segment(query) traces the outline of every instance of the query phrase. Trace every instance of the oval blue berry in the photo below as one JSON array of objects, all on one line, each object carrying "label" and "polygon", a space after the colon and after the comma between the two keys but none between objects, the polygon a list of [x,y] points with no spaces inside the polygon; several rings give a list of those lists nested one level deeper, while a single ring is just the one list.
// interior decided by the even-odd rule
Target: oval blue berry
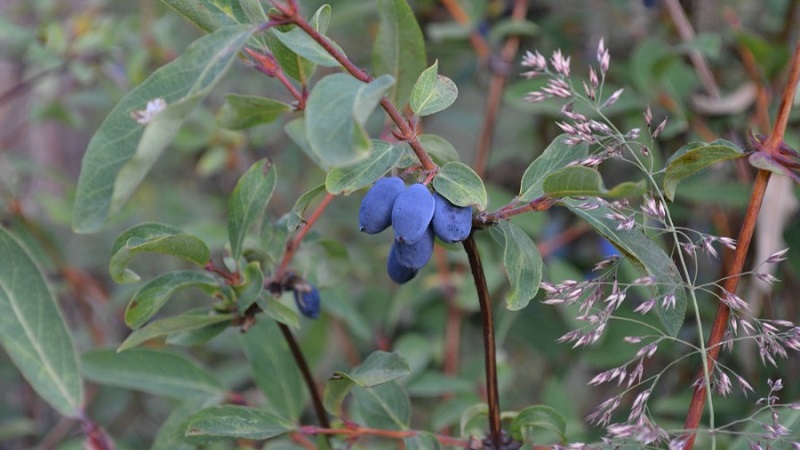
[{"label": "oval blue berry", "polygon": [[419,183],[417,183],[403,190],[397,197],[394,202],[392,213],[391,222],[395,232],[395,238],[398,242],[407,243],[414,243],[420,240],[425,234],[434,214],[435,204],[433,197],[427,187]]},{"label": "oval blue berry", "polygon": [[294,300],[300,312],[305,316],[311,319],[317,319],[319,316],[321,307],[320,304],[320,296],[316,286],[310,285],[311,290],[306,292],[300,292],[297,290],[294,291]]},{"label": "oval blue berry", "polygon": [[398,177],[388,177],[379,179],[366,194],[361,203],[359,213],[359,220],[360,230],[369,234],[376,234],[386,229],[391,223],[392,208],[396,198],[405,188],[403,181]]},{"label": "oval blue berry", "polygon": [[395,245],[392,245],[387,262],[387,271],[391,279],[398,284],[403,284],[414,278],[418,272],[418,270],[403,266],[398,260]]},{"label": "oval blue berry", "polygon": [[429,226],[426,232],[421,239],[414,243],[401,242],[395,241],[393,245],[397,261],[403,266],[417,270],[422,268],[430,259],[433,252],[434,242],[434,233],[432,228]]},{"label": "oval blue berry", "polygon": [[435,202],[435,211],[432,220],[432,227],[434,232],[442,241],[450,243],[462,241],[468,237],[471,231],[472,221],[472,206],[460,207],[452,204],[445,198],[437,193],[433,194]]}]

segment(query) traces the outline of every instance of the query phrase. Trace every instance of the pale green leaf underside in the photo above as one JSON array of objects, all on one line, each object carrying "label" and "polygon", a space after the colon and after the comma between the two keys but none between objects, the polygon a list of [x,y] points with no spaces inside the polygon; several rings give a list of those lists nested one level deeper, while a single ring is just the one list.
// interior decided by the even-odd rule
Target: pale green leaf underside
[{"label": "pale green leaf underside", "polygon": [[229,198],[228,207],[228,231],[232,256],[236,261],[241,254],[243,242],[248,229],[260,219],[271,197],[276,184],[277,172],[269,160],[265,159],[254,163],[241,177]]},{"label": "pale green leaf underside", "polygon": [[502,220],[490,230],[497,240],[502,243],[504,248],[503,257],[504,264],[510,283],[510,290],[506,297],[506,307],[510,310],[519,310],[527,306],[536,294],[542,279],[543,263],[541,256],[535,244],[522,228],[506,220]]},{"label": "pale green leaf underside", "polygon": [[[96,231],[103,225],[109,213],[119,209],[172,140],[186,116],[197,103],[209,93],[227,71],[241,48],[251,37],[255,27],[233,26],[220,29],[195,41],[182,56],[154,72],[148,79],[125,95],[109,114],[91,140],[83,159],[73,212],[73,229],[80,233]],[[162,98],[167,107],[152,117],[147,125],[140,124],[131,114],[147,109],[147,103]]]},{"label": "pale green leaf underside", "polygon": [[226,26],[235,25],[235,21],[223,11],[211,0],[161,0],[161,2],[167,5],[189,21],[193,23],[206,32],[212,32],[217,29]]},{"label": "pale green leaf underside", "polygon": [[278,118],[282,114],[292,110],[291,106],[282,102],[268,98],[245,95],[230,94],[226,96],[226,100],[217,115],[217,122],[223,127],[234,130],[240,130],[249,128],[254,126],[271,122]]},{"label": "pale green leaf underside", "polygon": [[710,143],[690,143],[678,150],[668,161],[663,182],[665,196],[670,200],[674,200],[675,191],[680,181],[718,162],[738,158],[744,156],[743,150],[735,144],[724,140],[716,140]]},{"label": "pale green leaf underside", "polygon": [[38,395],[62,415],[69,417],[78,417],[82,412],[84,392],[78,366],[77,354],[70,334],[55,300],[41,272],[23,246],[4,228],[0,227],[0,302],[0,342],[15,365]]},{"label": "pale green leaf underside", "polygon": [[410,414],[410,400],[404,389],[395,380],[370,388],[365,388],[358,385],[353,387],[353,397],[366,425],[372,428],[385,429],[405,430],[409,428]]},{"label": "pale green leaf underside", "polygon": [[326,385],[323,402],[327,410],[333,414],[338,414],[343,400],[354,386],[359,386],[365,388],[372,388],[398,379],[410,373],[410,368],[406,360],[397,352],[376,351],[370,354],[364,362],[351,373],[337,372],[329,379]]},{"label": "pale green leaf underside", "polygon": [[185,332],[195,330],[223,322],[229,322],[234,318],[233,314],[200,315],[191,313],[157,320],[152,322],[130,334],[122,343],[116,351],[123,351],[135,347],[151,339],[170,335],[181,332]]}]

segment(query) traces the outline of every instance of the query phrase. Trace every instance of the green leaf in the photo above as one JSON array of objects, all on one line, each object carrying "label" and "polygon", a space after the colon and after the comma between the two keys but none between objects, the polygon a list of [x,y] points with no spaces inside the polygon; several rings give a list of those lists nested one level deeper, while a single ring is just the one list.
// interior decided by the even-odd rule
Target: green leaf
[{"label": "green leaf", "polygon": [[156,395],[181,399],[197,395],[209,396],[214,395],[223,395],[225,391],[220,382],[200,366],[178,354],[165,351],[135,348],[119,353],[112,349],[96,350],[85,353],[82,358],[82,369],[86,378],[101,384],[137,390]]},{"label": "green leaf", "polygon": [[330,170],[326,178],[325,187],[329,193],[336,195],[347,195],[371,184],[391,169],[401,159],[404,150],[402,146],[395,146],[383,141],[373,140],[374,151],[365,159],[348,166],[335,167]]},{"label": "green leaf", "polygon": [[370,388],[396,380],[410,373],[410,368],[404,358],[397,352],[390,353],[381,351],[375,351],[368,356],[361,365],[350,374],[342,372],[335,372],[326,385],[323,402],[327,410],[333,414],[338,415],[342,401],[354,386],[360,386],[364,388]]},{"label": "green leaf", "polygon": [[466,436],[470,435],[470,426],[473,420],[482,416],[488,416],[488,406],[484,403],[480,403],[471,406],[463,410],[460,420],[460,436]]},{"label": "green leaf", "polygon": [[526,170],[521,181],[519,200],[520,203],[526,203],[541,197],[545,194],[543,187],[544,180],[551,173],[566,166],[571,162],[585,158],[588,154],[588,145],[584,144],[572,145],[568,145],[564,141],[570,136],[563,134],[555,139],[529,166]]},{"label": "green leaf", "polygon": [[327,76],[319,81],[312,90],[307,101],[305,120],[306,131],[305,136],[310,149],[326,166],[341,166],[351,164],[366,157],[372,149],[372,143],[364,127],[366,120],[385,92],[391,87],[390,78],[380,77],[367,85],[348,75],[339,73]]},{"label": "green leaf", "polygon": [[292,107],[285,103],[275,100],[262,97],[245,95],[227,94],[225,102],[218,113],[217,122],[220,126],[234,130],[240,130],[249,128],[254,126],[271,122],[278,118],[281,114],[291,111]]},{"label": "green leaf", "polygon": [[539,30],[539,26],[529,20],[503,19],[492,25],[488,35],[489,42],[496,44],[500,43],[504,39],[511,36],[533,36],[537,34]]},{"label": "green leaf", "polygon": [[113,280],[119,283],[128,283],[137,281],[141,278],[127,267],[134,256],[140,253],[150,252],[166,254],[176,256],[203,266],[209,261],[210,251],[203,241],[196,237],[184,234],[180,229],[168,225],[155,223],[145,223],[133,227],[122,233],[116,240],[112,249],[112,254],[109,264],[109,271]]},{"label": "green leaf", "polygon": [[458,95],[458,91],[457,87],[453,81],[446,77],[438,74],[438,60],[432,66],[422,72],[414,85],[411,95],[410,104],[412,109],[417,116],[423,117],[444,110],[454,103]]},{"label": "green leaf", "polygon": [[491,228],[491,234],[504,246],[503,260],[510,283],[511,288],[505,299],[507,309],[512,310],[519,310],[527,306],[530,301],[537,294],[542,277],[543,262],[540,254],[535,244],[522,228],[506,220],[501,220],[496,226]]},{"label": "green leaf", "polygon": [[800,175],[797,174],[790,169],[774,159],[773,157],[766,153],[761,151],[751,153],[748,159],[749,164],[754,167],[763,170],[769,171],[780,175],[784,175],[789,177],[795,181],[795,183],[800,184]]},{"label": "green leaf", "polygon": [[0,227],[0,302],[0,342],[14,364],[37,394],[62,415],[75,418],[82,414],[84,399],[83,386],[79,372],[77,356],[73,341],[56,302],[41,272],[28,252],[5,228]]},{"label": "green leaf", "polygon": [[287,227],[289,231],[295,231],[305,220],[304,214],[307,208],[314,199],[325,191],[325,185],[320,185],[305,193],[296,201],[289,214],[289,217],[287,221]]},{"label": "green leaf", "polygon": [[305,118],[299,117],[286,123],[284,127],[284,131],[287,135],[304,153],[311,160],[320,168],[327,172],[330,168],[329,164],[321,159],[311,148],[307,138],[306,137],[306,123]]},{"label": "green leaf", "polygon": [[367,426],[372,428],[396,430],[405,430],[409,429],[410,413],[410,400],[404,389],[394,381],[369,388],[354,386],[353,395],[355,402],[358,406],[360,414]]},{"label": "green leaf", "polygon": [[350,259],[347,246],[338,240],[323,238],[314,242],[310,252],[312,256],[314,279],[318,288],[323,289],[323,288],[339,286],[350,269],[352,265]]},{"label": "green leaf", "polygon": [[307,401],[307,392],[302,383],[302,376],[296,365],[286,342],[277,325],[269,320],[260,320],[246,332],[240,335],[240,342],[249,363],[256,384],[266,397],[268,406],[272,412],[283,418],[293,422],[298,420]]},{"label": "green leaf", "polygon": [[668,161],[663,182],[665,196],[670,201],[674,200],[675,191],[680,181],[702,170],[715,163],[744,156],[742,149],[733,143],[719,139],[707,144],[695,142],[685,145],[674,154]]},{"label": "green leaf", "polygon": [[426,66],[427,61],[423,36],[413,12],[405,0],[381,0],[378,5],[379,17],[379,25],[372,51],[373,66],[376,74],[388,74],[398,81],[389,97],[400,109],[408,102],[411,91],[417,79]]},{"label": "green leaf", "polygon": [[628,197],[643,194],[646,188],[644,180],[637,182],[622,182],[610,190],[605,188],[600,172],[595,169],[583,166],[570,166],[551,172],[545,179],[541,187],[547,196],[556,198],[563,197],[591,196],[595,197],[610,198]]},{"label": "green leaf", "polygon": [[[255,31],[253,27],[234,26],[220,29],[195,41],[180,57],[156,71],[146,80],[123,97],[106,118],[92,139],[83,158],[73,211],[73,229],[80,234],[100,229],[110,212],[116,212],[133,192],[160,155],[172,140],[191,109],[208,94],[225,74],[241,48]],[[159,99],[167,105],[150,118],[145,126],[131,116],[143,113],[150,105],[156,105]]]},{"label": "green leaf", "polygon": [[127,306],[124,317],[126,325],[134,329],[141,327],[161,309],[176,291],[192,287],[199,287],[210,293],[218,287],[218,282],[213,276],[205,272],[189,271],[176,271],[164,274],[148,282],[137,291]]},{"label": "green leaf", "polygon": [[122,343],[116,351],[120,352],[137,346],[140,344],[152,339],[177,333],[199,329],[212,325],[224,322],[231,322],[235,316],[234,314],[224,314],[202,315],[189,313],[177,316],[156,320],[133,332]]},{"label": "green leaf", "polygon": [[537,405],[526,408],[519,412],[513,420],[511,426],[511,432],[514,439],[523,442],[533,442],[532,435],[538,430],[544,429],[557,433],[564,443],[566,440],[566,423],[562,416],[554,409],[543,405]]},{"label": "green leaf", "polygon": [[275,188],[277,174],[277,170],[273,170],[271,161],[264,159],[252,165],[239,180],[230,197],[228,204],[228,232],[231,245],[231,251],[233,259],[238,262],[241,252],[244,239],[248,229],[261,218]]},{"label": "green leaf", "polygon": [[264,286],[264,275],[258,261],[252,261],[248,263],[243,272],[243,280],[241,284],[235,287],[237,294],[237,308],[242,315],[251,305],[257,301],[263,290]]},{"label": "green leaf", "polygon": [[299,330],[300,328],[300,324],[297,312],[293,309],[284,305],[280,302],[270,298],[266,298],[262,295],[257,298],[256,302],[265,315],[278,322]]},{"label": "green leaf", "polygon": [[674,295],[676,299],[675,307],[670,309],[664,309],[661,302],[656,302],[659,318],[665,328],[666,333],[675,337],[683,324],[687,303],[686,294],[680,274],[672,259],[653,241],[638,229],[627,230],[618,228],[618,222],[605,216],[614,213],[609,207],[602,205],[592,210],[587,210],[577,207],[581,202],[573,199],[561,200],[567,208],[585,221],[597,232],[605,238],[638,268],[655,280],[653,291],[660,299],[667,295]]},{"label": "green leaf", "polygon": [[[286,32],[275,29],[272,30],[272,34],[286,47],[297,55],[319,65],[333,67],[339,66],[339,62],[331,55],[316,41],[303,30],[298,27],[293,27]],[[324,35],[330,18],[331,7],[328,5],[323,5],[309,22],[316,30],[320,32],[329,45],[337,50],[340,54],[344,55],[344,53],[338,45]]]},{"label": "green leaf", "polygon": [[242,406],[226,405],[207,408],[200,411],[189,418],[185,435],[187,442],[194,444],[200,444],[219,439],[229,439],[241,438],[255,440],[263,440],[278,436],[294,429],[294,425],[265,411]]},{"label": "green leaf", "polygon": [[459,161],[460,157],[457,151],[449,141],[437,135],[431,134],[423,134],[418,136],[421,145],[433,160],[438,164],[443,165],[452,161]]},{"label": "green leaf", "polygon": [[189,21],[193,23],[206,32],[212,32],[219,28],[234,25],[236,22],[216,5],[214,1],[210,0],[160,0],[165,4]]},{"label": "green leaf", "polygon": [[455,205],[460,206],[476,205],[478,209],[483,210],[488,206],[488,200],[486,190],[482,181],[475,171],[465,164],[456,161],[452,161],[442,166],[439,172],[433,180],[433,185],[436,191]]}]

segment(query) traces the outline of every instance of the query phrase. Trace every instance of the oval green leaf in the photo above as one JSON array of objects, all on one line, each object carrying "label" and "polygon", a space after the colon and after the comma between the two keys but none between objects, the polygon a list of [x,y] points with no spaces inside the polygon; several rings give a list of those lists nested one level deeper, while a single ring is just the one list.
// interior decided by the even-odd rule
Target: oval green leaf
[{"label": "oval green leaf", "polygon": [[264,440],[284,434],[294,429],[294,425],[265,411],[243,406],[229,405],[209,407],[196,413],[188,419],[185,435],[186,441],[192,444],[200,444],[221,439],[239,439]]},{"label": "oval green leaf", "polygon": [[565,141],[569,136],[562,134],[552,141],[552,142],[527,168],[522,178],[519,196],[519,202],[524,203],[530,202],[544,196],[543,184],[545,179],[549,174],[566,166],[571,162],[585,158],[588,154],[588,145],[584,144],[572,145],[568,145]]},{"label": "oval green leaf", "polygon": [[411,411],[410,399],[404,389],[397,382],[393,381],[369,388],[355,386],[353,390],[353,398],[366,425],[370,428],[396,430],[407,430],[409,426]]},{"label": "oval green leaf", "polygon": [[243,45],[248,41],[255,29],[251,26],[235,26],[222,28],[195,41],[182,56],[154,72],[150,77],[123,97],[106,118],[91,140],[83,159],[73,210],[72,225],[76,232],[83,233],[95,231],[103,225],[109,213],[118,210],[130,195],[174,137],[187,115],[213,88],[225,74]]},{"label": "oval green leaf", "polygon": [[391,169],[402,158],[404,149],[400,146],[394,146],[384,141],[374,140],[372,153],[365,159],[354,164],[346,166],[331,168],[326,178],[325,187],[329,193],[336,195],[347,195],[371,184]]},{"label": "oval green leaf", "polygon": [[451,143],[442,137],[434,134],[423,134],[418,136],[418,140],[428,154],[437,164],[442,165],[452,161],[460,161],[460,156],[457,151]]},{"label": "oval green leaf", "polygon": [[223,395],[225,391],[220,382],[203,368],[182,356],[172,352],[135,348],[118,354],[114,349],[95,350],[85,353],[82,358],[82,369],[86,378],[101,384],[131,389],[166,397],[182,399],[196,395],[211,396]]},{"label": "oval green leaf", "polygon": [[259,261],[250,261],[242,272],[242,283],[235,287],[237,294],[237,308],[240,313],[244,313],[260,296],[264,288],[264,276]]},{"label": "oval green leaf", "polygon": [[433,180],[433,185],[436,191],[455,205],[462,206],[475,205],[478,209],[483,210],[487,207],[488,201],[486,190],[484,185],[481,179],[473,169],[466,165],[456,161],[448,163],[441,167],[440,171]]},{"label": "oval green leaf", "polygon": [[212,32],[219,28],[227,26],[235,25],[235,21],[223,11],[211,0],[162,0],[162,2],[189,21],[193,23],[206,32]]},{"label": "oval green leaf", "polygon": [[242,250],[242,245],[248,229],[260,219],[271,197],[276,184],[277,172],[272,166],[271,161],[264,159],[252,165],[240,178],[229,199],[228,206],[228,232],[231,245],[231,251],[233,258],[237,263]]},{"label": "oval green leaf", "polygon": [[325,185],[319,185],[305,193],[296,201],[291,210],[286,224],[288,231],[294,231],[306,220],[304,216],[305,211],[313,200],[325,191]]},{"label": "oval green leaf", "polygon": [[140,280],[140,276],[126,267],[136,254],[150,252],[174,255],[203,267],[210,259],[210,251],[203,241],[196,237],[184,234],[178,228],[163,224],[155,223],[146,223],[135,226],[124,232],[118,237],[112,249],[112,254],[109,264],[109,269],[112,279],[119,283],[128,283]]},{"label": "oval green leaf", "polygon": [[542,279],[543,263],[541,256],[535,244],[523,229],[507,220],[501,220],[497,225],[491,228],[491,233],[502,245],[504,249],[503,254],[504,265],[510,282],[510,290],[506,297],[506,307],[510,310],[519,310],[527,306],[536,294]]},{"label": "oval green leaf", "polygon": [[130,334],[122,343],[116,351],[120,352],[135,347],[151,339],[194,330],[207,327],[215,324],[232,321],[236,317],[232,314],[224,314],[202,315],[190,313],[162,319],[154,321],[139,329]]},{"label": "oval green leaf", "polygon": [[569,166],[548,174],[542,185],[542,189],[547,196],[556,198],[563,197],[589,196],[607,198],[629,197],[644,194],[646,187],[644,181],[636,182],[622,182],[610,190],[605,188],[600,172],[595,169],[583,166]]},{"label": "oval green leaf", "polygon": [[691,143],[683,146],[668,160],[663,182],[665,196],[671,201],[674,200],[675,191],[680,181],[718,162],[738,158],[744,156],[743,151],[737,144],[720,139],[709,143]]},{"label": "oval green leaf", "polygon": [[210,292],[218,287],[218,282],[213,276],[205,272],[189,271],[176,271],[164,274],[148,282],[137,291],[127,306],[124,317],[126,325],[134,329],[141,327],[161,309],[176,291],[192,287],[199,287]]},{"label": "oval green leaf", "polygon": [[62,415],[75,418],[82,414],[84,395],[75,346],[56,302],[41,272],[28,252],[5,228],[0,227],[0,312],[0,343],[14,364],[37,394]]},{"label": "oval green leaf", "polygon": [[361,365],[350,374],[336,371],[326,384],[323,402],[327,410],[333,414],[337,415],[344,399],[354,386],[359,386],[365,388],[370,388],[393,381],[410,374],[410,368],[407,361],[397,352],[375,351],[368,356]]},{"label": "oval green leaf", "polygon": [[453,81],[446,77],[438,74],[438,60],[430,67],[422,72],[418,78],[412,90],[410,104],[412,109],[416,115],[422,117],[442,111],[452,105],[458,96],[458,91],[457,87]]},{"label": "oval green leaf", "polygon": [[[316,41],[303,30],[298,27],[293,27],[286,31],[281,31],[277,29],[272,29],[272,34],[285,46],[297,55],[316,64],[324,66],[335,67],[340,63],[332,56]],[[314,28],[321,33],[329,45],[337,50],[340,54],[344,54],[343,50],[336,43],[324,36],[330,17],[331,6],[327,5],[323,5],[315,14],[313,18],[309,21]]]}]

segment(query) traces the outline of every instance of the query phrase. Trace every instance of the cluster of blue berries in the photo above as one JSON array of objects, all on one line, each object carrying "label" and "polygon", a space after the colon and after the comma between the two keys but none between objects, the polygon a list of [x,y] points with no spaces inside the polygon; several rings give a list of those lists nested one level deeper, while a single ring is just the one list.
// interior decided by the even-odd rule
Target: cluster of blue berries
[{"label": "cluster of blue berries", "polygon": [[462,207],[454,205],[437,193],[432,193],[425,185],[417,183],[407,187],[399,177],[380,178],[367,193],[361,203],[359,214],[360,231],[375,235],[392,225],[394,232],[394,241],[388,257],[387,270],[390,278],[400,285],[415,277],[418,272],[429,260],[432,254],[435,236],[447,243],[462,241],[469,236],[472,224],[472,206]]}]

